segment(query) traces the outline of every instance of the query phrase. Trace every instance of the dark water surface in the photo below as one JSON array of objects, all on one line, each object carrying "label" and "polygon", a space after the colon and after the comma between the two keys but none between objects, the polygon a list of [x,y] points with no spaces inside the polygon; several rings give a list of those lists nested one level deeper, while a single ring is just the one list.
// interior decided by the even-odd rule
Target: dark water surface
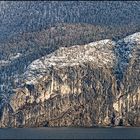
[{"label": "dark water surface", "polygon": [[0,139],[140,139],[140,128],[136,127],[134,128],[68,128],[62,127],[60,128],[1,128],[0,131]]}]

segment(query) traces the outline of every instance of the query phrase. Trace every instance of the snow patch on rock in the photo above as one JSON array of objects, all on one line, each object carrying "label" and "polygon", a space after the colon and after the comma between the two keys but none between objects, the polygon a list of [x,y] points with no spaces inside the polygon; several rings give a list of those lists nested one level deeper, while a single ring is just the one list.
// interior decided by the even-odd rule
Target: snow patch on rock
[{"label": "snow patch on rock", "polygon": [[26,83],[36,83],[38,79],[44,76],[47,72],[48,68],[53,67],[57,68],[69,66],[72,67],[76,65],[81,65],[85,63],[90,62],[97,67],[101,67],[105,66],[112,67],[114,66],[115,56],[112,49],[115,45],[115,42],[112,41],[108,39],[104,40],[100,40],[102,41],[93,42],[85,45],[77,45],[66,48],[64,47],[59,48],[58,50],[52,53],[51,54],[41,58],[34,61],[27,67],[27,71],[24,73],[24,77],[26,77]]}]

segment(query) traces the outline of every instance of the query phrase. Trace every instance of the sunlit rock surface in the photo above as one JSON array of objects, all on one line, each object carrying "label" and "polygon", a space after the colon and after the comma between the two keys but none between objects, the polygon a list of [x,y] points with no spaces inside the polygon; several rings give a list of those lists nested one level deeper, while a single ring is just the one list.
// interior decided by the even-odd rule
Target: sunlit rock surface
[{"label": "sunlit rock surface", "polygon": [[34,61],[29,65],[24,73],[17,81],[21,81],[22,86],[12,90],[12,94],[10,96],[0,95],[0,127],[28,127],[51,126],[81,126],[85,127],[102,126],[114,126],[118,125],[133,126],[140,126],[140,60],[140,33],[136,33],[116,42],[109,39],[98,41],[83,45],[77,45],[66,48],[62,47],[52,53]]}]

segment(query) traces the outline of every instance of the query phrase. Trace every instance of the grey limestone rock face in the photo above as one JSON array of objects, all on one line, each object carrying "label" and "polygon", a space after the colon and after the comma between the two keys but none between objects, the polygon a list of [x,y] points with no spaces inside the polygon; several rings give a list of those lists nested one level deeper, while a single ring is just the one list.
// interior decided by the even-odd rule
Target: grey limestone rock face
[{"label": "grey limestone rock face", "polygon": [[62,47],[50,54],[34,61],[28,66],[25,72],[21,77],[22,87],[13,89],[11,96],[0,95],[0,127],[29,127],[52,126],[73,126],[77,127],[112,126],[120,125],[131,126],[140,126],[140,81],[139,77],[140,71],[139,67],[140,63],[140,33],[136,33],[117,42],[108,39],[90,43],[85,45],[77,45],[66,48]]}]

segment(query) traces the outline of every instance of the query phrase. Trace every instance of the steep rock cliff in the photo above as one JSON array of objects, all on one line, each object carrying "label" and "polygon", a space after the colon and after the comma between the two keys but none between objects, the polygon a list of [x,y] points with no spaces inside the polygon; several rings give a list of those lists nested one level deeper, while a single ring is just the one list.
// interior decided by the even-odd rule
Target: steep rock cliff
[{"label": "steep rock cliff", "polygon": [[134,34],[129,36],[119,41],[117,47],[116,45],[116,50],[121,50],[120,55],[122,55],[121,63],[120,61],[119,63],[120,67],[119,70],[123,72],[121,72],[122,77],[120,81],[119,82],[121,86],[120,87],[119,95],[117,96],[117,100],[118,101],[114,102],[114,106],[119,113],[119,117],[123,120],[124,124],[125,125],[130,124],[128,125],[136,126],[140,126],[140,75],[140,33],[136,33]]},{"label": "steep rock cliff", "polygon": [[117,42],[112,41],[108,39],[95,42],[84,45],[78,45],[67,48],[62,47],[50,54],[34,61],[28,66],[26,72],[21,77],[21,87],[13,89],[13,93],[8,97],[4,95],[1,95],[0,102],[0,127],[27,127],[50,126],[88,126],[86,127],[95,126],[120,125],[129,125],[140,126],[139,111],[140,100],[139,81],[138,77],[139,75],[139,48],[140,36],[138,32]]}]

